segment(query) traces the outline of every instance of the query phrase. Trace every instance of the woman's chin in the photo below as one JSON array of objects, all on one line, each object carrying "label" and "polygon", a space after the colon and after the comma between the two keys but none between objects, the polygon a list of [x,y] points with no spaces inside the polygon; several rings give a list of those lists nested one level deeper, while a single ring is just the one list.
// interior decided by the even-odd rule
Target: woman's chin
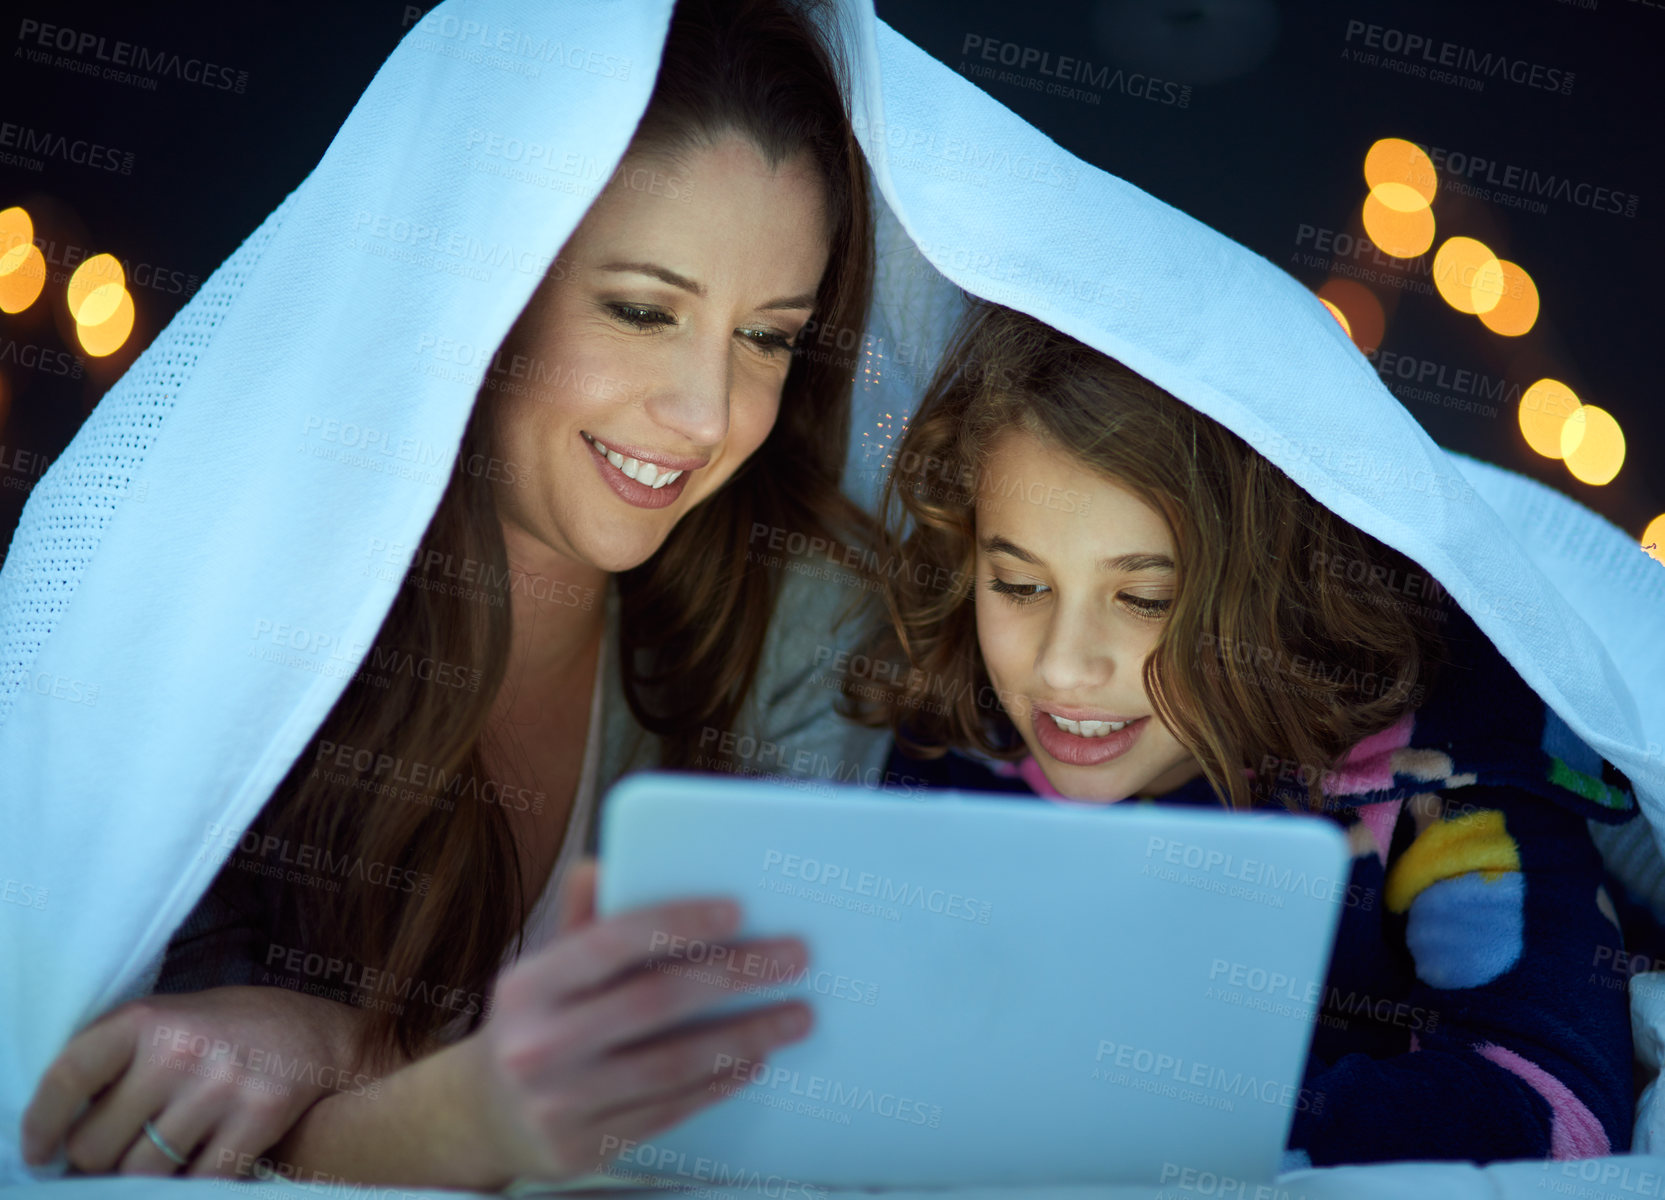
[{"label": "woman's chin", "polygon": [[639,550],[631,549],[622,551],[617,547],[596,547],[592,552],[584,554],[584,561],[596,569],[610,575],[616,575],[635,569],[648,561],[663,543],[657,542],[645,549]]},{"label": "woman's chin", "polygon": [[574,547],[584,562],[598,570],[611,574],[617,574],[637,568],[647,562],[665,545],[670,529],[655,531],[632,528],[630,523],[621,523],[622,527],[610,530],[604,526],[597,530],[597,536],[583,538]]}]

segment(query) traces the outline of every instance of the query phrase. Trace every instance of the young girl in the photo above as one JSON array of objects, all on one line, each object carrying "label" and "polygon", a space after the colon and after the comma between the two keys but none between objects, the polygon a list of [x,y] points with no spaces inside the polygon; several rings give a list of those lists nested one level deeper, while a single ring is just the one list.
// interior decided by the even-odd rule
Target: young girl
[{"label": "young girl", "polygon": [[[1344,826],[1354,853],[1351,882],[1303,1083],[1326,1101],[1295,1114],[1289,1166],[1392,1159],[1586,1157],[1627,1150],[1632,1117],[1631,1042],[1617,915],[1585,820],[1621,823],[1637,813],[1627,780],[1572,735],[1418,565],[1325,509],[1240,438],[1107,357],[1012,309],[979,303],[963,325],[902,443],[885,498],[889,542],[907,569],[889,573],[890,650],[910,668],[864,716],[896,730],[892,767],[944,787],[1016,792],[1104,805],[1122,802],[1296,808]],[[958,580],[946,591],[916,580]]]}]

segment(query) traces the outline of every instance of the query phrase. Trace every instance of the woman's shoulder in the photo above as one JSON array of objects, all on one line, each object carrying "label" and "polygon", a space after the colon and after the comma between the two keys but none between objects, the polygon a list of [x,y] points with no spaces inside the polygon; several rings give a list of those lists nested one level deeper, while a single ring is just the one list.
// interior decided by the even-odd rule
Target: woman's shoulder
[{"label": "woman's shoulder", "polygon": [[853,662],[866,646],[879,618],[877,596],[864,576],[834,559],[803,555],[784,559],[777,568],[782,576],[753,691],[761,703],[790,689],[809,676],[819,677],[830,691],[836,693],[838,677],[854,669],[859,676],[862,664]]}]

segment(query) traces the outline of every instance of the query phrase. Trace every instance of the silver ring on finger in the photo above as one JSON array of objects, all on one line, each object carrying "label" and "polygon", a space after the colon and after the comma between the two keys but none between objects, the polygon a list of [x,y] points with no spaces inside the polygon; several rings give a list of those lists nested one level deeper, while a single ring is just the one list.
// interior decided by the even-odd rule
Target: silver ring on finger
[{"label": "silver ring on finger", "polygon": [[160,1133],[150,1119],[145,1119],[142,1124],[143,1131],[156,1148],[177,1166],[183,1167],[188,1165],[188,1159],[177,1151]]}]

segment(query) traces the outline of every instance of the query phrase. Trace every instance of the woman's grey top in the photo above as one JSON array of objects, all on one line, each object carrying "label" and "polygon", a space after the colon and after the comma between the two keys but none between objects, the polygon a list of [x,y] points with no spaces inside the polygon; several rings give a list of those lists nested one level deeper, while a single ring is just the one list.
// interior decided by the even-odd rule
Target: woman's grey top
[{"label": "woman's grey top", "polygon": [[[889,732],[861,727],[839,716],[834,709],[845,658],[858,646],[876,607],[862,593],[862,579],[840,567],[801,558],[789,564],[752,689],[733,730],[707,730],[700,736],[712,755],[725,751],[745,773],[880,787],[889,744]],[[171,938],[153,992],[178,993],[223,986],[257,985],[270,979],[264,961],[267,943],[258,914],[244,911],[211,886]],[[599,728],[593,720],[589,739],[601,741],[593,788],[580,788],[567,834],[581,836],[585,852],[594,853],[599,827],[596,799],[622,775],[657,765],[657,739],[637,725],[624,698],[620,673],[610,647],[616,645],[618,604],[616,584],[606,588],[606,646],[598,681],[601,692]],[[559,886],[553,870],[545,890]],[[572,861],[564,849],[560,860]]]}]

